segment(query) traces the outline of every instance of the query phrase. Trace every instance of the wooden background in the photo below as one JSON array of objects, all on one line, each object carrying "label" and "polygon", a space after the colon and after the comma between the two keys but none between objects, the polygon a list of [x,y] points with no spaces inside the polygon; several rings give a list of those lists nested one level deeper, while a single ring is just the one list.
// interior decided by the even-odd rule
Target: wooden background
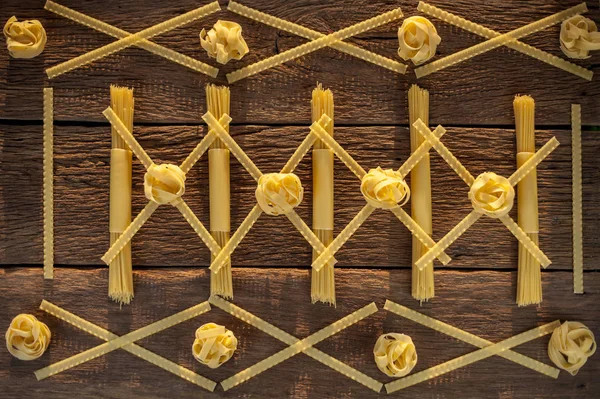
[{"label": "wooden background", "polygon": [[[243,60],[226,65],[215,80],[133,47],[48,82],[44,69],[115,40],[43,10],[43,1],[6,0],[0,9],[0,22],[11,17],[42,20],[49,37],[45,52],[34,60],[11,60],[6,51],[0,51],[0,327],[4,329],[18,312],[34,313],[51,327],[54,336],[48,354],[34,362],[19,362],[0,347],[0,397],[63,397],[68,394],[115,397],[284,397],[370,397],[376,394],[301,354],[226,393],[219,386],[213,395],[120,350],[38,383],[32,371],[101,343],[96,339],[36,309],[44,298],[121,335],[204,300],[209,295],[208,252],[175,208],[161,207],[137,235],[133,245],[136,296],[132,305],[121,308],[107,299],[107,270],[99,259],[108,246],[108,193],[110,128],[100,112],[109,105],[109,84],[135,87],[135,135],[155,161],[181,162],[206,132],[199,115],[205,111],[204,86],[210,82],[225,84],[225,73],[303,43],[303,39],[254,22],[224,11],[156,38],[155,42],[214,65],[198,44],[198,32],[221,18],[241,23],[251,52]],[[583,80],[508,49],[499,49],[417,81],[431,92],[431,122],[449,128],[444,142],[474,175],[489,170],[508,175],[515,169],[515,139],[512,100],[515,94],[531,94],[536,100],[537,147],[555,135],[562,145],[539,167],[541,246],[554,263],[543,273],[544,301],[541,307],[518,308],[514,303],[518,243],[499,222],[483,218],[446,252],[454,259],[447,267],[437,266],[435,299],[420,306],[410,296],[410,234],[389,212],[377,211],[337,255],[338,308],[310,304],[310,248],[286,219],[263,216],[233,255],[235,303],[302,338],[374,300],[381,309],[388,298],[495,342],[555,319],[582,321],[600,334],[600,279],[598,275],[600,203],[599,166],[600,84]],[[398,167],[410,153],[406,92],[416,80],[412,69],[402,76],[327,48],[316,52],[232,85],[232,135],[264,172],[279,170],[309,130],[311,91],[318,81],[335,91],[336,138],[365,167]],[[217,309],[142,341],[141,345],[218,382],[283,348],[283,344]],[[441,398],[466,397],[594,397],[600,361],[594,356],[575,378],[564,372],[556,381],[496,357],[394,394]],[[474,348],[382,310],[317,347],[385,383],[390,380],[378,371],[372,359],[372,345],[382,332],[404,332],[414,337],[420,357],[416,372],[470,351]],[[246,0],[241,3],[327,34],[399,6],[407,16],[417,14],[417,1],[293,1]],[[430,3],[502,33],[577,4],[576,0],[471,1],[434,1]],[[42,87],[55,88],[55,281],[42,280]],[[63,0],[59,3],[134,33],[199,6],[197,0],[112,2]],[[582,104],[584,129],[583,136],[585,295],[572,295],[570,104]],[[465,185],[437,155],[432,155],[434,239],[438,240],[470,210]],[[190,349],[195,328],[209,320],[229,326],[241,340],[234,359],[218,370],[209,370],[194,361]],[[364,204],[356,179],[339,161],[336,165],[336,224],[338,232]],[[232,224],[235,229],[253,206],[255,183],[235,161],[232,165]],[[208,224],[207,162],[202,159],[188,176],[185,198],[201,220]],[[398,21],[348,40],[383,55],[396,59]],[[442,39],[437,58],[482,41],[477,37],[432,18]],[[523,40],[559,56],[557,25]],[[311,219],[310,156],[297,169],[307,192],[299,213],[309,224]],[[547,337],[522,346],[519,351],[547,363]],[[134,163],[134,214],[144,206],[141,164]],[[600,74],[600,53],[578,63]],[[588,1],[588,17],[599,21],[598,2]]]}]

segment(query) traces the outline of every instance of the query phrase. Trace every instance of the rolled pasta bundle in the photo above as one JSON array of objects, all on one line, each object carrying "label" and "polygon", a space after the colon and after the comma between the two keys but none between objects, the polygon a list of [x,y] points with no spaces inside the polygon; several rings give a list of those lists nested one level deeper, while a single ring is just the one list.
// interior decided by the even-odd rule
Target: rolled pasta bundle
[{"label": "rolled pasta bundle", "polygon": [[13,356],[21,360],[27,361],[36,359],[43,355],[50,343],[51,337],[51,333],[47,325],[40,321],[34,316],[30,314],[18,314],[12,321],[5,335],[7,349]]}]

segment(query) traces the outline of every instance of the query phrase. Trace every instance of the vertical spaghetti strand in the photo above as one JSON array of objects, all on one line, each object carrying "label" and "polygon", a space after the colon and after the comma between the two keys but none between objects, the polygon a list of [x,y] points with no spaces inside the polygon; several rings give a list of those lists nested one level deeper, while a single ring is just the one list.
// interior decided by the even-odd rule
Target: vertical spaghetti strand
[{"label": "vertical spaghetti strand", "polygon": [[[110,220],[109,225],[110,245],[113,245],[131,222],[131,197],[132,175],[132,152],[114,127],[111,128],[112,145],[110,167]],[[121,304],[129,304],[134,296],[131,253],[131,244],[129,241],[109,264],[109,271],[108,294],[111,299]],[[123,87],[111,86],[110,90],[111,108],[123,122],[129,131],[133,131],[134,98],[132,89]]]},{"label": "vertical spaghetti strand", "polygon": [[[535,154],[535,103],[531,96],[516,96],[513,104],[514,108],[517,146],[517,169],[521,166]],[[541,264],[519,241],[517,293],[516,300],[518,306],[535,305],[542,303]],[[518,183],[518,224],[537,247],[539,243],[538,235],[539,231],[538,210],[537,177],[536,168]]]},{"label": "vertical spaghetti strand", "polygon": [[584,294],[583,273],[583,240],[582,217],[582,166],[581,143],[581,106],[578,104],[572,104],[572,196],[573,230],[573,273],[574,293],[579,294]]},{"label": "vertical spaghetti strand", "polygon": [[[320,140],[316,140],[313,146],[313,230],[315,234],[326,248],[333,240],[334,214],[334,153]],[[311,268],[311,297],[312,303],[321,302],[336,306],[334,271],[333,262],[328,261],[322,269],[318,271]],[[327,115],[331,120],[325,129],[328,135],[334,136],[334,109],[333,94],[330,89],[324,90],[319,83],[317,87],[313,90],[311,103],[312,113],[312,122],[318,122],[323,114]],[[313,249],[313,261],[317,259],[320,253]]]},{"label": "vertical spaghetti strand", "polygon": [[[230,239],[230,152],[221,139],[217,138],[212,144],[208,153],[209,159],[210,227],[211,234],[222,249]],[[225,115],[230,115],[230,91],[228,87],[209,84],[206,88],[207,110],[218,119]],[[218,295],[228,298],[233,298],[231,258],[227,258],[222,267],[215,273],[211,273],[211,295]],[[224,128],[229,134],[229,123]],[[212,254],[212,262],[217,255]]]},{"label": "vertical spaghetti strand", "polygon": [[43,242],[43,255],[43,263],[44,279],[53,279],[54,273],[54,221],[53,174],[53,115],[54,111],[53,106],[53,88],[44,88],[43,91],[43,221],[43,227],[44,231]]},{"label": "vertical spaghetti strand", "polygon": [[[432,235],[432,217],[430,164],[429,153],[411,170],[411,209],[412,217],[419,226],[430,236]],[[433,262],[428,262],[421,270],[416,266],[416,262],[429,250],[414,234],[412,240],[412,297],[419,301],[427,301],[435,296],[434,283]],[[408,93],[411,153],[414,153],[425,140],[413,125],[420,118],[425,125],[429,126],[429,92],[413,84]]]}]

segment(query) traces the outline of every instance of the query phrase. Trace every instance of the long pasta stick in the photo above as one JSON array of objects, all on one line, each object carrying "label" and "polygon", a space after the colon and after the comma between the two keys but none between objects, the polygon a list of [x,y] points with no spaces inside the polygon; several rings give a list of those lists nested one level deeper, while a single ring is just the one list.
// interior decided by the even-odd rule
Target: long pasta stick
[{"label": "long pasta stick", "polygon": [[[121,39],[132,35],[131,33],[113,26],[104,22],[49,0],[47,0],[44,8],[49,11],[95,30],[116,38]],[[194,70],[205,74],[214,78],[218,75],[218,69],[195,59],[147,40],[143,40],[135,45],[154,54]]]},{"label": "long pasta stick", "polygon": [[188,205],[183,199],[179,198],[173,205],[177,208],[204,243],[206,245],[213,255],[217,255],[222,249],[210,233],[199,220],[192,210],[190,209]]},{"label": "long pasta stick", "polygon": [[302,340],[297,341],[288,347],[225,380],[220,383],[226,391],[240,384],[274,366],[311,347],[363,319],[374,313],[378,310],[376,305],[373,302],[366,306],[337,321]]},{"label": "long pasta stick", "polygon": [[123,139],[131,150],[142,163],[145,169],[148,169],[154,164],[152,160],[149,156],[122,121],[110,107],[104,110],[103,114]]},{"label": "long pasta stick", "polygon": [[385,385],[387,393],[392,393],[397,391],[436,377],[501,353],[507,350],[551,333],[560,325],[560,320],[546,324],[486,347],[438,365],[387,384]]},{"label": "long pasta stick", "polygon": [[401,18],[403,15],[399,7],[393,10],[343,29],[329,35],[321,37],[312,41],[273,56],[230,73],[226,75],[228,82],[232,83],[292,60],[328,46],[334,43],[348,38],[390,22]]},{"label": "long pasta stick", "polygon": [[47,76],[51,79],[77,68],[88,64],[126,48],[137,44],[142,41],[175,29],[179,27],[192,22],[220,10],[219,3],[216,1],[209,4],[168,20],[143,30],[139,32],[125,37],[109,44],[57,65],[46,70]]},{"label": "long pasta stick", "polygon": [[[489,341],[428,316],[386,299],[384,309],[415,322],[477,347],[482,348],[490,346],[495,343]],[[511,350],[508,350],[497,355],[501,357],[555,379],[558,377],[560,370]]]},{"label": "long pasta stick", "polygon": [[530,158],[509,177],[508,179],[511,185],[515,186],[526,176],[532,171],[549,155],[558,147],[560,143],[558,141],[554,136],[547,142]]},{"label": "long pasta stick", "polygon": [[210,305],[207,301],[194,306],[134,331],[114,339],[112,339],[107,342],[36,371],[35,374],[38,381],[64,371],[98,357],[147,337],[190,319],[198,316],[210,310]]},{"label": "long pasta stick", "polygon": [[500,218],[500,220],[510,231],[519,241],[528,252],[540,263],[542,267],[546,268],[552,263],[548,258],[522,229],[518,225],[509,215],[504,215],[506,216]]},{"label": "long pasta stick", "polygon": [[571,108],[572,128],[572,202],[573,224],[573,273],[574,293],[579,294],[584,294],[583,271],[583,244],[582,211],[582,170],[581,137],[581,105],[577,104],[572,104]]},{"label": "long pasta stick", "polygon": [[[212,296],[209,300],[210,304],[217,307],[226,312],[288,345],[293,345],[301,340],[267,322],[251,313],[229,302],[218,297]],[[308,347],[301,352],[321,363],[377,392],[381,390],[383,384],[376,380],[345,364],[331,356],[313,347]]]},{"label": "long pasta stick", "polygon": [[420,78],[454,65],[472,58],[516,40],[537,32],[559,23],[575,15],[588,11],[586,3],[582,3],[578,5],[557,13],[504,34],[500,35],[488,40],[440,59],[418,68],[415,71],[417,78]]},{"label": "long pasta stick", "polygon": [[53,137],[54,133],[53,126],[53,116],[54,112],[53,103],[53,88],[44,88],[43,91],[43,199],[43,226],[44,230],[43,243],[44,252],[43,259],[44,264],[43,269],[45,279],[53,279],[54,275],[54,205],[53,182],[54,177],[53,168]]},{"label": "long pasta stick", "polygon": [[[133,343],[124,346],[120,348],[179,377],[197,385],[212,392],[216,386],[216,382],[195,373],[190,370]],[[118,336],[92,323],[45,300],[41,302],[40,309],[84,331],[105,341],[109,341],[118,338]]]},{"label": "long pasta stick", "polygon": [[[302,26],[276,17],[259,11],[243,5],[234,1],[230,1],[228,5],[228,10],[248,18],[307,39],[314,40],[326,36],[326,35]],[[396,61],[345,42],[335,42],[328,47],[330,47],[352,56],[387,69],[401,74],[405,74],[407,69],[406,65]]]},{"label": "long pasta stick", "polygon": [[[505,43],[505,46],[521,53],[582,78],[591,81],[593,77],[593,71],[587,69],[556,56],[519,41]],[[429,4],[420,1],[417,9],[426,14],[439,19],[445,22],[485,38],[490,39],[500,36],[502,34],[448,12]]]}]

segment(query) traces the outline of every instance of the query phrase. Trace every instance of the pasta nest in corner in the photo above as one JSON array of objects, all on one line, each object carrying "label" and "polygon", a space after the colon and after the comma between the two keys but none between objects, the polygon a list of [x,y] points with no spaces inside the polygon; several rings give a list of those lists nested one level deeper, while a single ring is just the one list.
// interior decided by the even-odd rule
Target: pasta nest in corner
[{"label": "pasta nest in corner", "polygon": [[578,59],[585,59],[590,58],[589,51],[594,50],[600,50],[600,33],[594,21],[581,15],[577,15],[564,21],[561,26],[560,37],[560,47],[564,54],[571,58]]},{"label": "pasta nest in corner", "polygon": [[406,204],[410,197],[410,190],[406,182],[398,172],[392,169],[384,169],[377,167],[376,169],[372,169],[362,178],[361,187],[361,192],[368,203],[375,208],[389,209]]},{"label": "pasta nest in corner", "polygon": [[147,171],[144,178],[144,182],[145,194],[148,199],[158,204],[163,204],[172,203],[180,198],[185,192],[185,183],[186,177],[184,172],[177,165],[169,164],[165,164],[159,165],[153,164]]},{"label": "pasta nest in corner", "polygon": [[237,348],[237,339],[232,332],[223,326],[212,323],[206,323],[197,329],[195,335],[195,340],[192,347],[193,357],[201,363],[213,369],[219,367],[230,359]]},{"label": "pasta nest in corner", "polygon": [[11,57],[16,58],[33,58],[41,54],[45,47],[47,40],[46,32],[39,20],[30,20],[19,22],[15,16],[11,16],[4,27],[3,32],[7,42],[7,48]]},{"label": "pasta nest in corner", "polygon": [[9,352],[18,359],[27,361],[36,359],[43,355],[50,343],[51,337],[51,333],[47,325],[39,321],[35,316],[28,314],[18,314],[12,321],[6,333],[6,345]]},{"label": "pasta nest in corner", "polygon": [[514,205],[515,193],[514,189],[507,178],[498,175],[492,172],[486,172],[479,175],[471,186],[468,196],[475,211],[489,216],[493,218],[500,218],[508,214]]},{"label": "pasta nest in corner", "polygon": [[594,336],[590,329],[583,324],[578,322],[571,322],[567,321],[554,330],[548,346],[548,354],[550,358],[556,366],[568,372],[575,377],[579,370],[587,361],[587,359],[595,353],[597,347]]},{"label": "pasta nest in corner", "polygon": [[270,215],[281,215],[289,213],[302,202],[304,191],[299,177],[293,173],[271,173],[262,175],[259,179],[255,194],[256,199],[262,211]]}]

